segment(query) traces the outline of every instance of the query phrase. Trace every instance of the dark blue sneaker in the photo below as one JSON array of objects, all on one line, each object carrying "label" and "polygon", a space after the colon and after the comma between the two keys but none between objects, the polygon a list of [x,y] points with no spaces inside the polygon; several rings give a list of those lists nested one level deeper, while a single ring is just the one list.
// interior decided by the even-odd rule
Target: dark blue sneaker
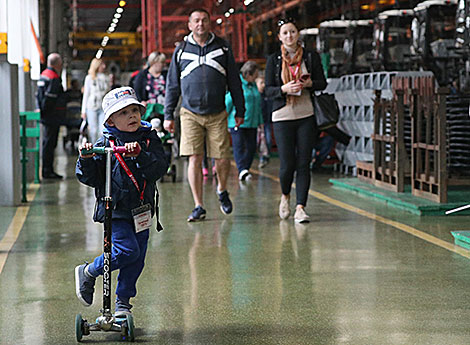
[{"label": "dark blue sneaker", "polygon": [[197,206],[197,207],[193,209],[192,213],[189,215],[187,220],[188,222],[192,222],[199,221],[205,219],[206,214],[206,210],[201,207],[202,206]]},{"label": "dark blue sneaker", "polygon": [[87,273],[86,274],[85,269],[88,264],[89,263],[85,263],[76,267],[75,272],[76,294],[78,298],[85,306],[89,306],[93,303],[93,299],[95,282],[96,278],[92,277]]},{"label": "dark blue sneaker", "polygon": [[116,305],[115,312],[115,317],[118,318],[126,318],[127,315],[132,314],[131,310],[132,306],[129,302],[129,299],[126,300],[122,298],[117,297],[115,305]]},{"label": "dark blue sneaker", "polygon": [[229,194],[226,190],[220,193],[217,192],[221,206],[220,207],[221,211],[226,215],[231,213],[233,208],[232,202],[231,201],[229,197]]}]

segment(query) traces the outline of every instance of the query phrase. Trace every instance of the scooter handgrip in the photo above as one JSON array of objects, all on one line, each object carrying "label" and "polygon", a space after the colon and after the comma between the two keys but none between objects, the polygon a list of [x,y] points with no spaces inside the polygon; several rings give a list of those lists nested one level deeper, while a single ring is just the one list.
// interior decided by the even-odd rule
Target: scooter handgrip
[{"label": "scooter handgrip", "polygon": [[[114,146],[113,148],[113,152],[115,153],[132,153],[130,152],[128,151],[125,146]],[[138,147],[132,152],[133,153],[137,155],[140,154],[140,146],[136,146]]]},{"label": "scooter handgrip", "polygon": [[116,153],[126,153],[127,151],[125,146],[114,146],[113,148],[113,152]]},{"label": "scooter handgrip", "polygon": [[81,151],[81,155],[90,155],[94,153],[97,154],[104,154],[105,152],[105,147],[95,147],[89,150],[85,149],[83,149]]}]

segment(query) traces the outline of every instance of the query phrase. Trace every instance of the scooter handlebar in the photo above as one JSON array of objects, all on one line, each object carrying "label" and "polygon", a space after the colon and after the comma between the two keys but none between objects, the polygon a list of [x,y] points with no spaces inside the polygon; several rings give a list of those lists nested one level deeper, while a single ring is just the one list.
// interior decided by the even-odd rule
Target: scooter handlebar
[{"label": "scooter handlebar", "polygon": [[[104,154],[106,153],[106,149],[110,149],[112,148],[100,147],[93,147],[93,148],[89,150],[83,149],[81,150],[81,154],[83,155],[98,154]],[[113,146],[112,149],[113,153],[131,153],[131,151],[128,151],[125,146]],[[138,149],[132,153],[140,154],[140,148],[138,145]]]},{"label": "scooter handlebar", "polygon": [[126,153],[127,151],[125,146],[114,146],[113,149],[113,153]]}]

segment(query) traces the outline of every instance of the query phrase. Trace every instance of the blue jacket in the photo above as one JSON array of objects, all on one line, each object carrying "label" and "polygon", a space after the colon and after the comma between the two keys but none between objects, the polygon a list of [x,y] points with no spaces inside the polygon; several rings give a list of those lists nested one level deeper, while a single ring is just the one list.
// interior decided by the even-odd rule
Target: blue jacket
[{"label": "blue jacket", "polygon": [[[141,189],[146,180],[146,187],[144,193],[144,204],[150,203],[153,216],[158,210],[158,192],[156,188],[156,181],[167,172],[168,166],[161,141],[156,131],[151,130],[151,126],[148,122],[142,121],[142,127],[134,133],[122,132],[115,128],[106,125],[101,138],[96,142],[95,147],[110,146],[109,139],[114,138],[116,147],[128,142],[138,141],[142,149],[138,157],[132,158],[123,158],[135,177]],[[133,220],[131,210],[140,206],[140,193],[113,154],[112,159],[112,185],[111,189],[112,199],[113,219],[122,219]],[[97,222],[104,222],[105,204],[103,199],[105,194],[105,156],[97,155],[92,158],[84,159],[79,157],[76,166],[76,175],[79,181],[95,189],[96,202],[93,220]],[[157,213],[157,225],[158,223],[158,211]]]},{"label": "blue jacket", "polygon": [[191,33],[174,51],[168,72],[164,116],[165,120],[174,120],[174,112],[180,96],[182,96],[182,106],[192,112],[201,115],[219,113],[225,109],[225,93],[227,89],[232,95],[236,110],[236,116],[243,117],[245,112],[243,94],[238,69],[235,62],[231,48],[227,42],[211,33],[206,44],[202,47],[196,43]]},{"label": "blue jacket", "polygon": [[[248,82],[240,75],[245,103],[245,109],[246,107],[244,122],[239,128],[256,128],[263,123],[263,116],[261,106],[262,99],[257,87],[256,83],[252,82]],[[225,100],[226,108],[229,115],[228,118],[228,128],[233,128],[236,126],[235,117],[236,112],[233,103],[232,98],[230,93],[226,93]]]}]

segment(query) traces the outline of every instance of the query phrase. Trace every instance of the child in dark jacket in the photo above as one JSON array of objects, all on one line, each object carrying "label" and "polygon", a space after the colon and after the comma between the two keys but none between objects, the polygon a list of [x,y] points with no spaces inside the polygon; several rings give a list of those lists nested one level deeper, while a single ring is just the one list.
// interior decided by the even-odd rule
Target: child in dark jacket
[{"label": "child in dark jacket", "polygon": [[[102,106],[105,114],[103,136],[96,141],[95,147],[123,146],[127,147],[127,153],[121,155],[122,160],[118,158],[119,153],[112,156],[111,192],[113,205],[112,224],[112,243],[111,270],[120,270],[117,280],[115,317],[124,316],[131,312],[130,298],[136,296],[136,282],[143,269],[151,224],[154,216],[157,215],[157,231],[162,229],[158,221],[158,196],[156,188],[156,181],[167,172],[168,166],[161,141],[149,123],[140,120],[146,109],[138,100],[134,90],[129,87],[121,87],[111,91],[104,97]],[[92,154],[88,155],[81,154],[83,149],[90,149],[94,146],[88,142],[79,148],[80,154],[76,167],[76,175],[80,182],[95,188],[96,203],[93,219],[97,222],[104,223],[105,167],[105,156]],[[80,265],[75,268],[76,294],[80,301],[86,306],[92,305],[96,277],[103,274],[103,255],[99,255],[93,262]],[[138,215],[139,222],[133,222]],[[146,219],[144,225],[139,221]]]}]

